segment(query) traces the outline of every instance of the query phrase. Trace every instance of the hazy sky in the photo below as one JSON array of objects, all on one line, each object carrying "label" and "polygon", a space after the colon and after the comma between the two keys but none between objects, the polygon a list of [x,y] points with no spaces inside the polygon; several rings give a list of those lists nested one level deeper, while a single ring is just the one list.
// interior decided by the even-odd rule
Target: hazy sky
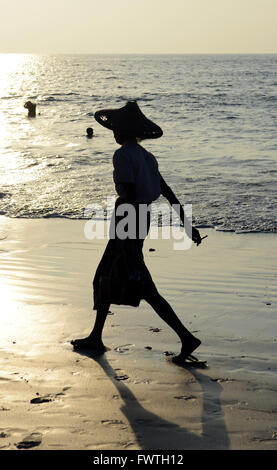
[{"label": "hazy sky", "polygon": [[277,53],[277,0],[0,0],[0,52],[61,53]]}]

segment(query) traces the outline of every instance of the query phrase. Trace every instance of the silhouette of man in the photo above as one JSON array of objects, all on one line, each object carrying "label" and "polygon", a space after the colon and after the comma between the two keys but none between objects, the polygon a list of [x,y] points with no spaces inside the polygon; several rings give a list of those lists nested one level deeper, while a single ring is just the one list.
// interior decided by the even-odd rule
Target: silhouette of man
[{"label": "silhouette of man", "polygon": [[24,104],[24,108],[28,109],[28,117],[36,117],[36,104],[31,102],[32,101],[28,101]]}]

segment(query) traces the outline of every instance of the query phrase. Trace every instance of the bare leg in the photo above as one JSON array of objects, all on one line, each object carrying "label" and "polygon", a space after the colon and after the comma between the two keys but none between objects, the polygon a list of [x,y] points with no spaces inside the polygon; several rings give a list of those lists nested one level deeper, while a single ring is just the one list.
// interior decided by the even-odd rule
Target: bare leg
[{"label": "bare leg", "polygon": [[103,343],[102,338],[102,333],[109,309],[109,305],[107,305],[98,310],[97,310],[95,322],[94,327],[88,337],[81,339],[72,340],[71,343],[76,350],[89,349],[95,351],[105,351],[106,349]]},{"label": "bare leg", "polygon": [[177,316],[169,304],[157,291],[153,291],[145,296],[145,300],[149,303],[158,315],[174,330],[181,340],[182,346],[181,352],[179,356],[177,356],[180,361],[184,359],[194,351],[201,343],[199,339],[195,337],[186,329]]}]

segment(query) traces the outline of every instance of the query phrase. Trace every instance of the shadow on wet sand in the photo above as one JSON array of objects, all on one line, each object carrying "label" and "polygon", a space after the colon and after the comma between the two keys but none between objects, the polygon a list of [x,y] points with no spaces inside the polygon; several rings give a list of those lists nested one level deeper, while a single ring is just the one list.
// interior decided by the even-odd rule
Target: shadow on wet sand
[{"label": "shadow on wet sand", "polygon": [[116,372],[111,366],[104,354],[93,356],[93,355],[81,353],[99,364],[112,383],[116,388],[123,402],[121,409],[135,435],[138,444],[141,450],[205,450],[209,449],[216,450],[229,450],[229,440],[223,413],[221,407],[220,395],[222,388],[220,384],[211,380],[209,376],[202,374],[198,369],[190,368],[190,372],[201,387],[203,393],[202,398],[202,411],[201,415],[202,429],[201,435],[192,432],[185,426],[186,422],[186,415],[185,404],[183,418],[184,426],[180,426],[164,419],[157,415],[145,409],[139,402],[135,396],[125,383],[116,379]]}]

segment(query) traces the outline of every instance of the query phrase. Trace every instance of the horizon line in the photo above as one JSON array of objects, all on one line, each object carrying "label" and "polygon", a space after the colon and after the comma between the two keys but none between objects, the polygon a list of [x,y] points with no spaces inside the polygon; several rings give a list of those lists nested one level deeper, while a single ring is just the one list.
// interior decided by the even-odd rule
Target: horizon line
[{"label": "horizon line", "polygon": [[94,52],[4,52],[0,51],[0,54],[8,54],[39,55],[153,55],[212,55],[277,55],[277,52],[152,52],[102,52],[98,53]]}]

